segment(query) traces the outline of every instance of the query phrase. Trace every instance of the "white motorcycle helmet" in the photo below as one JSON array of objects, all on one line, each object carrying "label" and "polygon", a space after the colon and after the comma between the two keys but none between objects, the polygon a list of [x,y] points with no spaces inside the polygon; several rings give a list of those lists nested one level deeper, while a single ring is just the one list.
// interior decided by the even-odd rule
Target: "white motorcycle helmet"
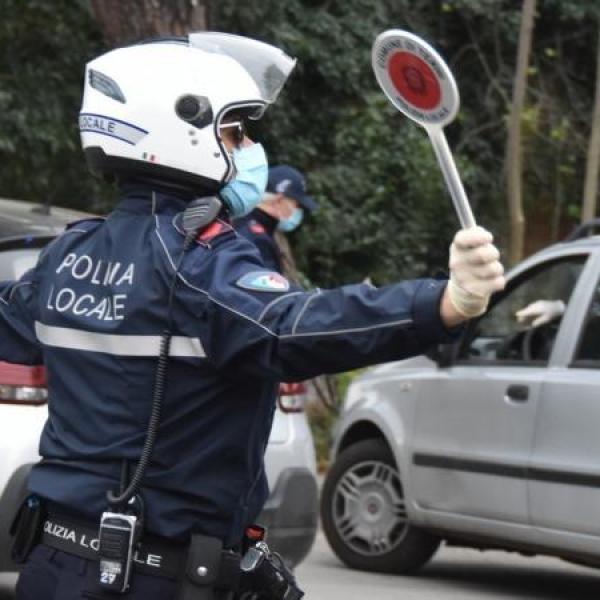
[{"label": "white motorcycle helmet", "polygon": [[105,176],[151,178],[203,193],[219,189],[234,176],[234,167],[219,134],[222,122],[236,118],[260,118],[268,105],[274,102],[296,62],[276,47],[241,36],[212,32],[198,32],[187,37],[151,41],[111,51],[87,63],[83,100],[79,120],[82,144],[88,164],[94,173]]}]

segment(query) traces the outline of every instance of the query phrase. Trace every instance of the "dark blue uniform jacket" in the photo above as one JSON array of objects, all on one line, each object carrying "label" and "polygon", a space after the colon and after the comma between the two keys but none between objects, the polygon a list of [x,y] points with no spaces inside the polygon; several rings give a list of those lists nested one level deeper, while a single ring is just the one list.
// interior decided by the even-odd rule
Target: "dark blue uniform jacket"
[{"label": "dark blue uniform jacket", "polygon": [[276,243],[274,236],[279,221],[259,208],[255,208],[249,214],[234,221],[234,227],[242,236],[249,240],[257,247],[263,262],[264,266],[278,272],[282,272],[281,255],[279,248]]},{"label": "dark blue uniform jacket", "polygon": [[[446,282],[426,279],[403,282],[378,289],[364,284],[314,291],[287,290],[282,276],[266,272],[256,248],[226,225],[217,223],[220,234],[198,241],[186,255],[180,268],[173,309],[174,333],[162,419],[152,460],[141,488],[147,509],[146,528],[156,534],[182,539],[193,530],[227,539],[239,539],[244,527],[257,516],[268,494],[263,462],[279,380],[298,380],[419,354],[432,344],[449,338],[440,320],[438,304]],[[122,459],[139,460],[149,417],[160,336],[167,320],[167,294],[182,247],[183,236],[175,218],[187,201],[140,187],[130,190],[107,219],[94,219],[73,224],[43,251],[37,265],[16,282],[0,288],[0,359],[17,363],[47,364],[50,413],[40,441],[41,462],[32,469],[30,490],[95,520],[106,507],[106,490],[117,488]]]}]

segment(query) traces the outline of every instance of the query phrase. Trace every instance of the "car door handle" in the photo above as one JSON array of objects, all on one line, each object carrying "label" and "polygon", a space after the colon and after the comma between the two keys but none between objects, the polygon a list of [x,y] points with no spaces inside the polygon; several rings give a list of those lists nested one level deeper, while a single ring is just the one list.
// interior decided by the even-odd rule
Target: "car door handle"
[{"label": "car door handle", "polygon": [[525,385],[512,384],[508,387],[506,391],[507,398],[512,401],[517,402],[527,402],[529,395],[529,387]]}]

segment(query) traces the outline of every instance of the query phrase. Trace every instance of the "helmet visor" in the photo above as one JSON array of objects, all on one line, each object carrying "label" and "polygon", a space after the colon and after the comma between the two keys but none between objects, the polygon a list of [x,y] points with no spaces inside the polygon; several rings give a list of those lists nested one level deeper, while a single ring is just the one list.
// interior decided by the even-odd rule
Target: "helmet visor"
[{"label": "helmet visor", "polygon": [[239,63],[253,79],[258,87],[263,101],[269,104],[275,102],[282,88],[295,65],[296,60],[290,57],[277,47],[255,40],[237,35],[215,32],[196,32],[189,34],[189,43],[193,47],[209,52],[227,55]]}]

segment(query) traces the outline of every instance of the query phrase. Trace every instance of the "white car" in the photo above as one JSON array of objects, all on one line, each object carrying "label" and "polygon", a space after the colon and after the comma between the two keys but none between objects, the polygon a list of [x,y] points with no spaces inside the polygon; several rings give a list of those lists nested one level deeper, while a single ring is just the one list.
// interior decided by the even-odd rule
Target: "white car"
[{"label": "white car", "polygon": [[[265,455],[266,471],[271,493],[257,522],[267,527],[269,547],[279,552],[290,566],[295,566],[308,554],[314,541],[318,523],[318,496],[316,480],[316,464],[313,440],[304,412],[305,389],[303,384],[282,384],[271,434]],[[44,367],[31,367],[0,362],[0,511],[0,572],[17,570],[10,558],[11,539],[9,533],[10,524],[18,507],[27,494],[27,477],[32,465],[39,460],[38,447],[40,434],[47,417],[47,391],[45,386],[46,376]],[[62,231],[66,223],[86,217],[84,213],[54,207],[48,215],[42,208],[20,201],[0,199],[0,290],[3,281],[16,279],[36,263],[40,249]]]}]

